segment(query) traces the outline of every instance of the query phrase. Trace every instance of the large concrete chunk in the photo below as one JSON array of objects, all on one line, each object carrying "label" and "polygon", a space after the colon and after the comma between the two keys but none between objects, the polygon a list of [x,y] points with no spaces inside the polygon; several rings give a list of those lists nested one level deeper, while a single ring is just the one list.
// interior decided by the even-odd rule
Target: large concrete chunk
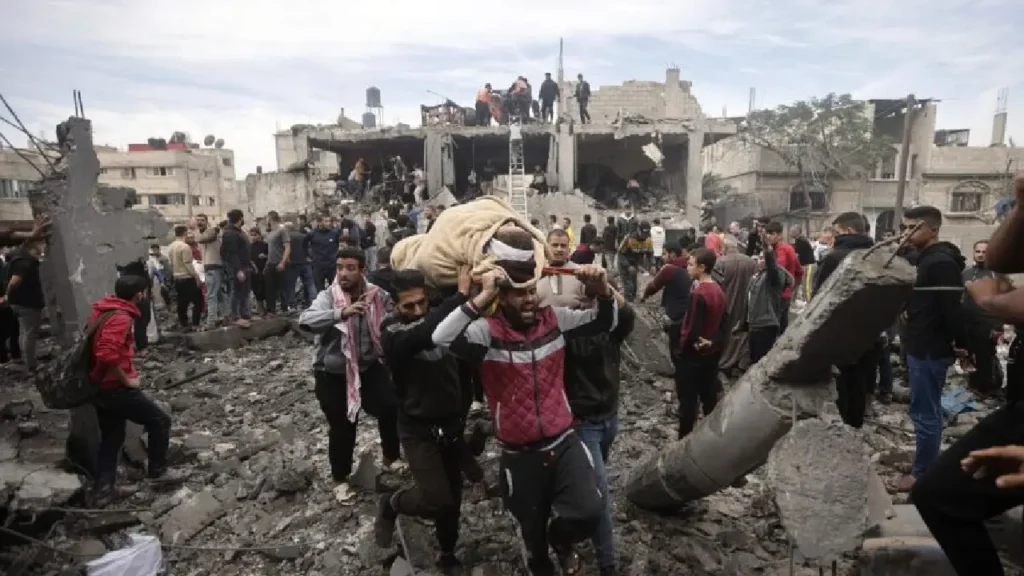
[{"label": "large concrete chunk", "polygon": [[869,480],[872,473],[866,445],[859,431],[839,423],[828,424],[820,419],[799,422],[772,451],[768,463],[768,483],[774,492],[783,525],[802,557],[819,562],[837,560],[844,554],[855,551],[860,547],[867,526]]},{"label": "large concrete chunk", "polygon": [[193,349],[203,351],[218,351],[241,348],[246,342],[285,334],[288,330],[291,323],[286,317],[254,320],[249,328],[244,328],[233,326],[191,333],[185,337],[187,345]]},{"label": "large concrete chunk", "polygon": [[636,505],[650,509],[669,509],[716,492],[764,463],[775,443],[789,431],[795,418],[818,414],[825,401],[831,399],[831,366],[850,363],[868,350],[883,329],[889,326],[911,293],[915,272],[904,260],[896,259],[886,267],[891,251],[879,250],[865,257],[866,251],[855,251],[838,268],[803,314],[794,322],[768,355],[749,369],[712,413],[700,422],[689,436],[664,447],[630,472],[626,492],[627,498]]},{"label": "large concrete chunk", "polygon": [[53,223],[47,253],[40,270],[52,328],[56,337],[65,346],[84,325],[94,302],[112,291],[118,267],[145,257],[150,238],[165,238],[170,228],[156,209],[138,210],[132,208],[135,191],[129,188],[111,188],[97,184],[100,167],[93,145],[90,120],[72,117],[58,128],[67,173],[46,179],[29,194],[34,214],[48,213]]},{"label": "large concrete chunk", "polygon": [[205,491],[198,494],[190,495],[169,512],[163,521],[161,528],[161,538],[163,542],[172,543],[183,543],[189,540],[226,513],[226,509],[221,502],[217,500],[211,492]]},{"label": "large concrete chunk", "polygon": [[50,507],[63,505],[73,498],[83,487],[80,478],[76,475],[39,465],[27,465],[14,462],[0,463],[0,501],[7,502],[13,497],[11,506],[12,510],[43,511]]}]

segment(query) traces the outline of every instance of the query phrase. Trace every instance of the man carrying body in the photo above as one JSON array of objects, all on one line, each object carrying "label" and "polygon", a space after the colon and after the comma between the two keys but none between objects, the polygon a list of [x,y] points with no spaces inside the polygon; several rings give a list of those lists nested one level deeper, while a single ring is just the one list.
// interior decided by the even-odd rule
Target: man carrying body
[{"label": "man carrying body", "polygon": [[[552,306],[571,308],[579,308],[586,299],[582,282],[574,276],[558,274],[553,274],[538,279],[536,286],[537,298],[541,307]],[[578,269],[577,265],[569,260],[570,255],[569,238],[565,230],[559,229],[553,229],[548,234],[548,247],[550,255],[549,266],[556,268]]]},{"label": "man carrying body", "polygon": [[[915,431],[916,446],[912,475],[901,478],[894,488],[900,492],[909,491],[937,458],[941,449],[943,422],[941,397],[948,371],[957,357],[966,358],[969,340],[961,308],[961,293],[957,291],[914,290],[906,306],[907,324],[903,345],[906,350],[911,399],[910,411]],[[920,206],[906,210],[902,223],[908,243],[918,250],[915,288],[962,287],[964,259],[954,244],[938,241],[943,216],[938,209],[930,206]]]},{"label": "man carrying body", "polygon": [[[620,382],[620,365],[621,347],[634,328],[635,314],[619,293],[615,293],[619,314],[617,324],[612,331],[587,338],[577,338],[566,344],[566,392],[576,424],[576,430],[591,455],[598,480],[598,487],[603,496],[604,512],[592,539],[596,558],[601,576],[612,576],[616,574],[616,556],[612,526],[611,501],[608,479],[608,458],[618,430],[618,406]],[[586,293],[583,309],[593,308],[595,304],[591,294]]]},{"label": "man carrying body", "polygon": [[559,93],[558,85],[551,77],[551,73],[545,73],[545,80],[543,81],[539,91],[539,99],[541,102],[541,118],[542,122],[549,123],[553,122],[553,104],[558,99]]},{"label": "man carrying body", "polygon": [[391,372],[400,404],[398,416],[399,437],[414,480],[414,486],[381,496],[375,524],[375,536],[379,547],[390,548],[398,514],[433,519],[441,551],[438,566],[445,575],[460,574],[461,564],[454,553],[459,531],[462,484],[461,463],[467,449],[464,440],[465,419],[469,389],[460,377],[460,363],[451,353],[435,346],[432,335],[438,324],[452,312],[467,302],[471,281],[469,267],[460,270],[457,293],[432,309],[429,303],[425,277],[417,270],[398,270],[391,280],[392,297],[395,302],[395,312],[385,318],[381,327],[381,342],[385,360]]},{"label": "man carrying body", "polygon": [[[876,345],[862,355],[859,360],[849,366],[839,366],[839,375],[835,382],[838,392],[837,405],[844,423],[857,429],[863,426],[869,391],[874,387],[875,372],[877,364],[879,341]],[[854,250],[870,248],[873,244],[872,238],[867,236],[862,215],[856,212],[845,212],[836,217],[832,223],[835,233],[833,250],[822,260],[815,278],[811,293],[816,294],[844,259]]]},{"label": "man carrying body", "polygon": [[[492,239],[488,250],[497,258],[497,268],[483,276],[482,291],[469,302],[452,312],[434,331],[433,341],[480,368],[481,381],[495,424],[495,436],[503,447],[500,478],[506,507],[517,520],[528,553],[527,566],[534,576],[548,576],[556,573],[547,551],[549,543],[557,554],[563,574],[581,574],[580,561],[572,547],[593,534],[602,516],[602,500],[591,456],[573,428],[573,417],[565,395],[564,377],[566,341],[595,335],[615,329],[618,309],[602,269],[582,266],[575,274],[598,295],[598,307],[584,311],[539,306],[533,278],[532,238],[524,229],[504,228]],[[493,316],[481,316],[497,299],[497,310]]]},{"label": "man carrying body", "polygon": [[[996,345],[999,337],[1003,331],[1003,324],[986,313],[965,293],[963,301],[964,317],[967,323],[970,341],[970,351],[974,359],[975,370],[968,375],[969,386],[975,391],[985,396],[998,392],[1002,387],[1002,376],[997,370]],[[988,278],[1002,278],[1002,276],[987,268],[985,258],[988,243],[987,239],[974,243],[973,252],[975,265],[963,271],[963,279],[965,284]]]}]

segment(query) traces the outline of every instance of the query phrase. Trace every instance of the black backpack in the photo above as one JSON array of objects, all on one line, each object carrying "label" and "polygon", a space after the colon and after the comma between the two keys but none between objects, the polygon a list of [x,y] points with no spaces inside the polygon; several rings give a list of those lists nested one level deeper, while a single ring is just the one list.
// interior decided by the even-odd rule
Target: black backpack
[{"label": "black backpack", "polygon": [[52,409],[72,409],[88,403],[96,395],[97,387],[89,378],[92,365],[92,346],[96,332],[116,311],[111,310],[101,314],[77,336],[73,345],[59,355],[57,359],[45,367],[38,370],[35,375],[35,384],[46,407]]}]

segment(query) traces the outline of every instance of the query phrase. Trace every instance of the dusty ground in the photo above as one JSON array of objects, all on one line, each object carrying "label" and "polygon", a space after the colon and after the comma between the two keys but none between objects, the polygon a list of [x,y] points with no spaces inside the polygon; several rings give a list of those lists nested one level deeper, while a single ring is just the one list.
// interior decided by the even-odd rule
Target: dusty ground
[{"label": "dusty ground", "polygon": [[[326,459],[326,425],[314,396],[308,342],[292,332],[235,350],[204,354],[190,352],[169,341],[153,347],[140,360],[144,385],[173,414],[172,462],[190,473],[184,486],[158,487],[144,482],[137,467],[144,454],[140,439],[130,439],[125,453],[133,467],[124,467],[120,484],[125,497],[111,508],[131,509],[130,515],[57,511],[7,518],[10,527],[36,534],[57,550],[10,545],[12,538],[3,533],[0,562],[8,574],[59,574],[92,555],[123,546],[134,516],[146,532],[162,535],[169,574],[194,576],[267,574],[358,575],[382,574],[393,555],[369,545],[374,503],[372,491],[362,490],[348,505],[335,502]],[[639,357],[624,364],[620,432],[610,463],[616,534],[623,575],[715,575],[790,574],[788,542],[758,471],[744,488],[730,488],[668,516],[641,511],[624,501],[621,488],[630,466],[675,437],[671,380],[659,375],[661,333],[641,325],[631,341],[629,356]],[[27,382],[4,373],[0,385],[3,413],[0,435],[23,461],[54,463],[62,457],[66,413],[45,411]],[[472,492],[464,503],[459,554],[473,576],[525,574],[512,522],[501,510],[500,501]],[[909,466],[914,444],[906,403],[879,406],[866,432],[882,477],[894,477]],[[436,548],[429,528],[412,519],[401,520],[411,560],[423,574],[431,567]],[[156,385],[168,371],[190,365],[219,368],[215,374],[166,390]],[[365,416],[360,423],[359,448],[379,457],[373,420]],[[493,441],[482,458],[491,479],[497,474]],[[818,574],[818,567],[797,564],[795,574]],[[839,562],[839,574],[852,574],[853,561]],[[408,478],[388,474],[383,481],[397,484]],[[36,564],[21,568],[36,550]],[[76,499],[66,506],[81,507],[88,505]],[[960,424],[973,422],[976,417],[961,417]],[[21,399],[33,400],[28,410]]]}]

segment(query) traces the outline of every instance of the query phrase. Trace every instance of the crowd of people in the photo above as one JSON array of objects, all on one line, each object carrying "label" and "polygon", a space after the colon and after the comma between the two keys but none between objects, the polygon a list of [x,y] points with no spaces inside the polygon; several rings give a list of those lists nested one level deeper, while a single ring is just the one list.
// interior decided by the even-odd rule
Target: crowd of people
[{"label": "crowd of people", "polygon": [[[312,369],[316,395],[328,425],[329,463],[338,502],[348,502],[357,424],[362,409],[376,418],[384,467],[409,466],[413,482],[379,497],[374,536],[379,546],[390,547],[400,514],[433,519],[440,549],[439,568],[445,575],[462,573],[457,555],[463,478],[477,484],[485,479],[477,461],[482,436],[492,433],[501,447],[499,487],[506,508],[516,520],[532,575],[555,574],[552,550],[562,574],[579,574],[582,569],[576,546],[590,538],[601,575],[617,574],[608,480],[611,453],[618,428],[621,346],[634,328],[634,302],[660,293],[666,334],[675,370],[679,439],[693,431],[700,410],[707,416],[721,396],[720,373],[742,371],[768,354],[787,326],[794,298],[817,298],[852,251],[874,245],[866,217],[854,212],[839,214],[814,242],[776,221],[758,220],[746,231],[735,222],[725,233],[712,228],[668,241],[660,221],[640,221],[630,212],[609,219],[600,233],[587,214],[577,236],[570,219],[552,215],[545,226],[550,266],[536,280],[532,233],[512,224],[501,227],[486,247],[495,268],[479,277],[463,266],[456,286],[432,289],[422,271],[390,268],[389,244],[430,227],[434,214],[396,214],[384,246],[377,247],[370,217],[360,224],[348,214],[291,224],[270,213],[263,225],[246,229],[242,213],[233,211],[215,228],[203,217],[175,229],[175,243],[141,274],[123,269],[111,295],[94,304],[91,379],[100,388],[95,400],[102,436],[97,465],[97,492],[108,493],[114,484],[125,419],[143,424],[149,434],[149,476],[171,477],[166,458],[170,417],[144,394],[134,363],[138,326],[157,277],[177,301],[178,322],[186,329],[232,322],[245,327],[252,293],[261,312],[300,308],[299,324],[317,335]],[[859,428],[874,399],[887,403],[892,384],[888,344],[898,332],[908,368],[916,449],[912,474],[889,487],[894,491],[912,491],[913,501],[959,574],[1003,574],[982,521],[1024,501],[1024,415],[1020,401],[1022,343],[1016,338],[1011,348],[1005,405],[941,455],[942,391],[950,365],[961,361],[978,393],[993,396],[1002,388],[991,362],[1004,325],[1024,323],[1020,289],[1014,289],[1003,273],[1024,271],[1024,210],[1015,207],[989,241],[976,243],[970,270],[956,246],[939,240],[943,219],[940,210],[924,205],[906,210],[900,227],[901,255],[917,268],[916,288],[901,318],[855,364],[837,367],[838,410],[845,424]],[[9,263],[4,304],[12,304],[23,329],[37,321],[18,292],[34,286],[24,259],[46,234],[41,225]],[[476,424],[466,437],[468,413],[479,399],[485,400],[491,426]],[[640,293],[636,281],[644,271],[654,275]],[[1024,199],[1023,179],[1017,185],[1018,200]]]},{"label": "crowd of people", "polygon": [[[477,126],[490,126],[493,121],[500,125],[509,123],[509,117],[518,117],[522,123],[528,123],[534,120],[549,124],[554,121],[554,105],[561,93],[559,85],[552,77],[551,73],[546,73],[535,100],[532,86],[526,76],[520,76],[503,92],[495,91],[490,83],[486,83],[477,93],[475,103],[475,121]],[[584,78],[582,74],[578,74],[574,93],[567,98],[575,99],[578,105],[581,123],[586,124],[591,122],[588,107],[591,96],[590,84]]]}]

